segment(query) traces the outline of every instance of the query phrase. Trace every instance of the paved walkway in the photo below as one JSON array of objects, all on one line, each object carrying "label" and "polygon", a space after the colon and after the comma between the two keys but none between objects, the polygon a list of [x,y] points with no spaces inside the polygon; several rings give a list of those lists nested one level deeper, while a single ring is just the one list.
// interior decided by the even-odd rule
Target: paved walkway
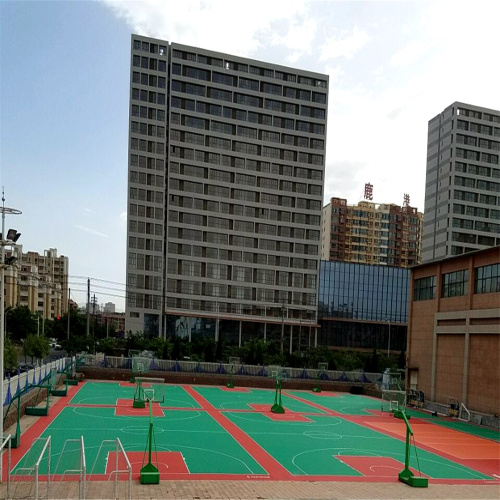
[{"label": "paved walkway", "polygon": [[[412,488],[402,483],[376,483],[324,482],[302,482],[204,481],[163,481],[158,485],[142,485],[137,482],[133,482],[131,498],[135,500],[160,499],[194,500],[211,499],[259,500],[264,499],[295,499],[299,500],[312,499],[346,500],[351,499],[439,499],[454,500],[465,499],[469,500],[492,499],[498,500],[500,496],[499,486],[443,485],[431,485],[427,488]],[[74,482],[52,484],[48,498],[53,499],[61,499],[78,498],[78,485]],[[113,487],[104,483],[88,483],[86,490],[86,499],[114,499]],[[126,499],[126,486],[122,483],[119,488],[117,498]],[[6,484],[0,486],[0,494],[2,499],[6,498]],[[45,485],[41,484],[40,498],[47,498]]]}]

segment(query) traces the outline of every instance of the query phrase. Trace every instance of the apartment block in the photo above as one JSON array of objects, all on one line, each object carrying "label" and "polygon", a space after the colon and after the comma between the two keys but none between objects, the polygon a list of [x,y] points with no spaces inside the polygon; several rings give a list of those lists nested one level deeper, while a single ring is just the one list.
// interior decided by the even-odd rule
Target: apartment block
[{"label": "apartment block", "polygon": [[423,221],[423,214],[415,208],[408,205],[400,206],[393,204],[378,204],[368,201],[362,201],[356,205],[348,205],[346,199],[333,197],[323,209],[321,250],[321,259],[326,260],[377,265],[382,265],[406,268],[420,263],[422,251],[421,244]]},{"label": "apartment block", "polygon": [[220,332],[229,341],[239,343],[250,338],[280,338],[294,336],[299,329],[317,328],[317,316],[319,253],[325,161],[328,79],[325,75],[140,36],[132,35],[129,136],[126,331],[153,335],[208,336],[217,339]]},{"label": "apartment block", "polygon": [[32,251],[23,253],[21,245],[17,245],[16,253],[18,260],[17,266],[10,266],[5,269],[6,307],[19,305],[28,307],[33,312],[38,312],[46,318],[52,319],[66,312],[68,308],[68,286],[69,258],[58,254],[57,249],[53,248],[45,250],[43,254]]},{"label": "apartment block", "polygon": [[455,102],[428,123],[428,136],[423,245],[423,261],[445,258],[500,244],[500,111]]}]

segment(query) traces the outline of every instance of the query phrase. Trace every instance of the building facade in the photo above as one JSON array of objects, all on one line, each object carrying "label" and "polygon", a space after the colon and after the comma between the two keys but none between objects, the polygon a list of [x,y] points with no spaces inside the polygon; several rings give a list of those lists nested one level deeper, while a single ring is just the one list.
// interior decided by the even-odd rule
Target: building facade
[{"label": "building facade", "polygon": [[23,253],[21,245],[17,245],[16,254],[18,258],[17,265],[6,267],[5,274],[6,307],[26,306],[34,313],[38,312],[44,318],[52,319],[66,312],[68,308],[68,290],[69,258],[58,254],[57,249],[51,248],[41,253],[30,251]]},{"label": "building facade", "polygon": [[154,335],[211,336],[217,339],[220,331],[227,339],[240,343],[248,338],[280,338],[317,325],[317,282],[324,178],[328,76],[134,35],[132,35],[128,207],[126,331]]},{"label": "building facade", "polygon": [[420,265],[411,270],[411,286],[407,358],[407,383],[410,388],[423,391],[427,400],[447,405],[452,400],[462,403],[471,411],[498,415],[500,408],[500,328],[500,247],[495,247]]},{"label": "building facade", "polygon": [[500,244],[500,111],[455,102],[428,123],[428,135],[423,244],[423,262],[440,259]]},{"label": "building facade", "polygon": [[322,260],[320,265],[319,286],[319,302],[318,313],[320,328],[318,332],[318,344],[341,348],[379,350],[389,353],[399,353],[406,348],[408,316],[409,281],[410,273],[408,269],[377,265],[360,264]]},{"label": "building facade", "polygon": [[367,201],[362,201],[356,205],[348,205],[346,199],[338,198],[331,198],[330,203],[323,208],[321,252],[321,260],[327,260],[389,266],[406,268],[421,263],[421,243],[423,224],[423,214],[413,207],[407,205],[403,206],[392,204],[377,204]]}]

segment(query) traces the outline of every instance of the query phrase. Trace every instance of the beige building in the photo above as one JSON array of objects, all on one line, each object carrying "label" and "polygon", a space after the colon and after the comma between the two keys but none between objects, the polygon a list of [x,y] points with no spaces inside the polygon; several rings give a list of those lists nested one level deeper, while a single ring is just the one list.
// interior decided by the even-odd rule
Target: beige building
[{"label": "beige building", "polygon": [[64,256],[58,256],[57,249],[52,248],[45,251],[41,254],[30,251],[23,254],[21,245],[17,245],[16,255],[21,256],[16,266],[7,267],[5,271],[5,307],[26,306],[33,312],[39,312],[43,317],[51,319],[66,312],[68,305],[68,280],[69,258]]},{"label": "beige building", "polygon": [[346,199],[333,197],[323,209],[322,225],[321,260],[327,260],[377,265],[384,265],[407,268],[420,263],[422,253],[421,242],[423,227],[423,214],[415,208],[408,205],[400,206],[393,204],[378,204],[368,201],[362,201],[356,205],[348,205]]},{"label": "beige building", "polygon": [[411,280],[407,359],[408,374],[407,383],[409,388],[424,391],[426,400],[447,405],[452,400],[458,401],[471,411],[489,414],[500,413],[500,311],[500,246],[423,264],[411,270]]}]

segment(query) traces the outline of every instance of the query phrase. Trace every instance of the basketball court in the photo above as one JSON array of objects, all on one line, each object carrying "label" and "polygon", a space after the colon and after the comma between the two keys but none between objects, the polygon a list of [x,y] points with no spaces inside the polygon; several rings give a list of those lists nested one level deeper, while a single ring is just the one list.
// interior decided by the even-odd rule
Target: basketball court
[{"label": "basketball court", "polygon": [[[35,438],[51,438],[50,465],[52,480],[60,480],[57,463],[68,462],[69,453],[67,443],[83,439],[87,465],[88,480],[105,480],[112,465],[125,459],[112,447],[103,450],[102,442],[119,439],[132,467],[132,480],[137,480],[147,457],[149,423],[151,418],[154,430],[152,461],[158,468],[161,480],[234,480],[389,482],[396,482],[405,462],[405,423],[391,414],[381,412],[380,400],[364,396],[342,393],[287,390],[284,383],[282,394],[283,415],[271,412],[275,390],[181,385],[165,385],[162,400],[152,402],[151,408],[133,408],[137,387],[135,383],[87,381],[70,389],[67,397],[61,398],[52,406],[47,417],[41,417],[23,433],[20,447],[12,450],[11,470],[14,476],[22,475],[33,452]],[[500,485],[500,440],[498,432],[442,418],[433,418],[425,412],[409,410],[414,436],[410,453],[411,471],[417,476],[428,478],[430,484],[457,484]],[[46,456],[40,463],[40,475],[47,475],[48,461]],[[7,473],[6,455],[4,455],[4,481]],[[66,480],[72,476],[65,472]]]}]

